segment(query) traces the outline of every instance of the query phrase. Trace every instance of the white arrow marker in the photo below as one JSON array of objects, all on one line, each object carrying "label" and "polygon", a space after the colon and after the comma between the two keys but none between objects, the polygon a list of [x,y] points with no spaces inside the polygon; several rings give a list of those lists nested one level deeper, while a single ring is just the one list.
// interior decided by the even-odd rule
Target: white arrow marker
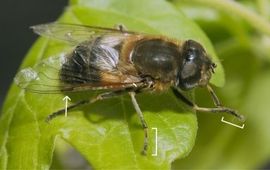
[{"label": "white arrow marker", "polygon": [[63,99],[64,102],[65,100],[65,117],[67,117],[67,110],[68,104],[68,100],[71,101],[71,99],[67,96],[66,95]]}]

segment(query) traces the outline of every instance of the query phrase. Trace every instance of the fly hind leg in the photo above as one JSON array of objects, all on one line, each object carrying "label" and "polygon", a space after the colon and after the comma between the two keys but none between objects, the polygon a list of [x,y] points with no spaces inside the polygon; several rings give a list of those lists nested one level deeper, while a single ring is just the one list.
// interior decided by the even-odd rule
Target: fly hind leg
[{"label": "fly hind leg", "polygon": [[[149,80],[145,83],[137,84],[133,84],[131,87],[121,90],[103,93],[89,100],[83,100],[71,105],[66,109],[69,110],[82,105],[95,103],[95,102],[100,100],[107,99],[114,97],[116,97],[128,92],[131,97],[132,102],[135,109],[138,115],[141,122],[142,126],[144,130],[144,143],[142,153],[144,155],[146,155],[148,147],[148,127],[143,115],[143,114],[136,100],[135,96],[136,94],[141,92],[141,90],[152,85],[152,81],[149,81]],[[54,118],[65,113],[65,109],[61,109],[61,110],[55,112],[51,114],[46,118],[46,122],[49,122]]]},{"label": "fly hind leg", "polygon": [[[79,106],[89,104],[95,103],[97,101],[111,98],[116,97],[123,94],[126,91],[113,91],[111,92],[107,92],[100,94],[95,97],[90,99],[91,100],[83,100],[76,103],[67,107],[67,111],[68,111]],[[65,113],[65,109],[60,109],[62,110],[59,110],[47,116],[46,120],[44,121],[49,122],[56,117],[60,115],[63,115]]]}]

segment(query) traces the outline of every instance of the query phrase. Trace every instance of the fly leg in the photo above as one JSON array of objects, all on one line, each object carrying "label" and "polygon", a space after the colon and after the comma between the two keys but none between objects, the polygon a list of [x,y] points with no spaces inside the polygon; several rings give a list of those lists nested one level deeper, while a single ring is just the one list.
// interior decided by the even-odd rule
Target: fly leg
[{"label": "fly leg", "polygon": [[230,108],[222,106],[221,105],[215,93],[213,93],[212,97],[216,106],[217,107],[212,108],[200,107],[198,106],[187,98],[181,93],[176,89],[174,88],[172,88],[174,94],[177,98],[181,100],[189,106],[192,107],[193,110],[203,112],[221,113],[224,112],[232,115],[238,118],[238,120],[243,121],[241,122],[245,121],[245,120],[244,116],[240,114],[236,111]]},{"label": "fly leg", "polygon": [[[141,92],[142,90],[147,89],[151,89],[153,84],[153,81],[150,79],[146,79],[145,82],[135,83],[131,84],[131,86],[127,86],[127,87],[121,90],[114,91],[102,93],[95,97],[89,100],[83,100],[71,105],[66,109],[69,110],[82,105],[95,103],[97,101],[111,98],[116,97],[128,92],[131,97],[132,102],[135,109],[138,115],[141,122],[142,126],[144,130],[144,144],[142,152],[142,154],[146,155],[148,147],[148,127],[143,115],[143,114],[136,100],[135,95]],[[54,118],[65,113],[65,109],[61,109],[61,110],[55,112],[51,114],[46,118],[46,122],[49,122]]]},{"label": "fly leg", "polygon": [[207,85],[207,89],[211,96],[214,103],[216,107],[222,107],[222,105],[220,101],[214,91],[210,85]]},{"label": "fly leg", "polygon": [[136,93],[137,92],[129,92],[130,98],[131,96],[132,103],[138,115],[142,125],[144,132],[144,143],[142,153],[144,155],[146,155],[148,147],[148,127],[143,115],[143,114],[137,102],[135,97]]},{"label": "fly leg", "polygon": [[116,24],[114,27],[118,30],[122,32],[128,31],[127,30],[127,28],[122,24]]},{"label": "fly leg", "polygon": [[[83,100],[76,103],[67,107],[67,110],[70,110],[76,107],[83,105],[95,103],[97,101],[111,98],[116,97],[121,95],[125,92],[127,91],[124,90],[118,90],[120,91],[115,91],[107,92],[100,94],[95,97],[90,99],[91,100]],[[60,109],[62,110],[59,110],[47,116],[46,120],[44,121],[49,122],[56,117],[60,115],[63,115],[65,113],[65,109]]]}]

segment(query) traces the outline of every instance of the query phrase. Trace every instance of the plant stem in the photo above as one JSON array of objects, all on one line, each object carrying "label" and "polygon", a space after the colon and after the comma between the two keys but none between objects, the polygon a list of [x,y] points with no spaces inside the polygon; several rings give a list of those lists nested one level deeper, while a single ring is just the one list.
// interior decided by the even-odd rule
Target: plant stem
[{"label": "plant stem", "polygon": [[199,3],[205,5],[207,5],[224,12],[237,15],[237,16],[241,17],[245,20],[252,26],[259,31],[266,34],[270,35],[270,24],[267,19],[250,10],[237,2],[230,0],[186,0],[184,1],[191,3],[189,2]]}]

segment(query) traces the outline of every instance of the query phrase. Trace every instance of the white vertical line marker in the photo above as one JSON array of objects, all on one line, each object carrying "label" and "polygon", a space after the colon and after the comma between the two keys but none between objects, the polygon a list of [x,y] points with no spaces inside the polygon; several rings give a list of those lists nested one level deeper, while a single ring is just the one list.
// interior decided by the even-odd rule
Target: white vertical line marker
[{"label": "white vertical line marker", "polygon": [[152,156],[157,156],[157,148],[158,144],[157,141],[158,143],[157,139],[158,131],[157,133],[157,128],[152,128],[152,130],[155,130],[155,153],[152,154]]},{"label": "white vertical line marker", "polygon": [[221,121],[225,123],[233,126],[238,128],[243,129],[245,125],[244,123],[242,126],[241,126],[234,124],[225,120],[224,121],[224,117],[222,117]]}]

